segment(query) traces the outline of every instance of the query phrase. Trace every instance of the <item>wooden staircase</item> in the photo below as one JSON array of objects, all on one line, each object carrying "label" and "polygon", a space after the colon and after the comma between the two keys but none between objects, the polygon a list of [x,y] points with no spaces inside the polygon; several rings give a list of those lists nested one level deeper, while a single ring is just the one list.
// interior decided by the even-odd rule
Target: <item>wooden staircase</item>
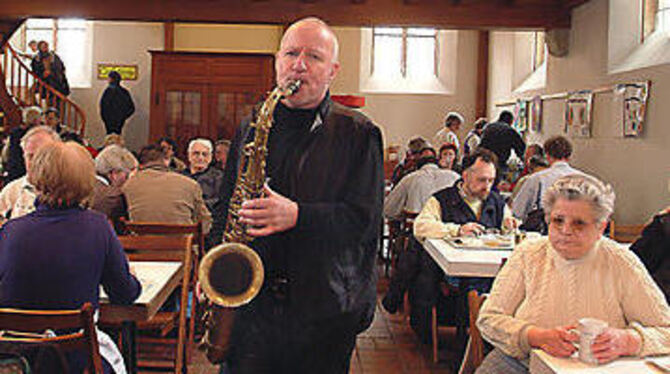
[{"label": "wooden staircase", "polygon": [[7,41],[0,51],[0,99],[0,108],[3,113],[2,126],[5,132],[21,123],[21,109],[30,106],[38,106],[45,110],[48,106],[54,106],[60,113],[61,124],[66,128],[83,136],[86,122],[86,117],[84,112],[77,104],[35,75],[29,66],[29,62],[15,51]]}]

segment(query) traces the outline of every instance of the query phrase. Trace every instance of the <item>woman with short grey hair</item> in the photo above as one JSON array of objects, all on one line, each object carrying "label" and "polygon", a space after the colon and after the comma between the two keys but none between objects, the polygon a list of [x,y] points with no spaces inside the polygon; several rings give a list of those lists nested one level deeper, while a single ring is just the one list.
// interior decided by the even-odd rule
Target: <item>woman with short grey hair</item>
[{"label": "woman with short grey hair", "polygon": [[560,198],[573,201],[579,200],[587,202],[593,210],[595,217],[598,222],[606,222],[614,211],[615,193],[611,185],[605,184],[596,178],[588,175],[575,175],[568,178],[563,178],[556,181],[545,193],[542,201],[547,217],[549,217],[555,202]]},{"label": "woman with short grey hair", "polygon": [[558,357],[570,357],[576,350],[577,335],[572,330],[581,318],[589,317],[604,321],[609,325],[594,341],[591,347],[594,357],[600,364],[624,356],[644,356],[670,353],[670,309],[664,296],[635,254],[603,235],[609,216],[613,213],[615,196],[612,187],[591,176],[569,175],[559,179],[544,193],[544,203],[549,230],[548,237],[525,241],[516,248],[495,279],[490,296],[481,309],[477,323],[484,338],[495,347],[477,370],[477,374],[500,373],[527,373],[529,352],[533,349],[539,349]]},{"label": "woman with short grey hair", "polygon": [[127,149],[118,145],[111,145],[104,148],[98,155],[95,160],[96,180],[93,197],[91,201],[91,208],[105,214],[113,223],[115,230],[119,234],[123,232],[123,225],[120,218],[127,218],[127,208],[121,188],[130,176],[138,167],[138,162],[134,155]]}]

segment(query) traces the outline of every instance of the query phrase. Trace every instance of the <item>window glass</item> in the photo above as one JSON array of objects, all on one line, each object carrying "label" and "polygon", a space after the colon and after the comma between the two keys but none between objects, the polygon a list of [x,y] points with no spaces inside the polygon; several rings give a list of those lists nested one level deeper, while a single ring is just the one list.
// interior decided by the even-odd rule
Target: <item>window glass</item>
[{"label": "window glass", "polygon": [[397,76],[401,74],[402,68],[402,43],[403,41],[401,28],[375,28],[374,35],[373,68],[373,75],[383,77]]},{"label": "window glass", "polygon": [[670,0],[657,0],[659,1],[657,13],[657,29],[666,32],[670,32]]},{"label": "window glass", "polygon": [[412,37],[408,31],[407,44],[407,73],[408,77],[417,78],[428,78],[436,74],[435,65],[436,44],[435,31],[432,29],[432,35],[428,37]]}]

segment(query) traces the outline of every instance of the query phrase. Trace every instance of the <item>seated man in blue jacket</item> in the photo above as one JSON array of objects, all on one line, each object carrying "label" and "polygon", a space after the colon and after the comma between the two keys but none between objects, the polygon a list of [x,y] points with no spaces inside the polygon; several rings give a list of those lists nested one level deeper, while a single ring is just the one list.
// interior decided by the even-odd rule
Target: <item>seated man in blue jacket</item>
[{"label": "seated man in blue jacket", "polygon": [[[483,148],[479,148],[473,153],[463,158],[463,177],[452,186],[437,192],[427,201],[414,224],[414,235],[420,243],[429,238],[438,238],[474,235],[483,233],[487,228],[508,229],[516,228],[518,223],[500,195],[491,189],[496,177],[497,156],[492,152]],[[437,300],[439,292],[439,282],[443,276],[443,272],[425,251],[420,251],[422,255],[422,269],[416,277],[415,286],[410,292],[410,299],[412,303],[411,316],[411,324],[420,337],[429,331],[430,310]],[[447,278],[449,283],[463,290],[477,289],[481,292],[487,292],[493,279],[483,278]]]}]

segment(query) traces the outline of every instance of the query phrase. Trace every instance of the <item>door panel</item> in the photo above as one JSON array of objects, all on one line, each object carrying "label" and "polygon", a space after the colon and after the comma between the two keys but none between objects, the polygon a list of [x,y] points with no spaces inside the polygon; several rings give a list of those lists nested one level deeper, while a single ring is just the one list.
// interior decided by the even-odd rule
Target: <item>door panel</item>
[{"label": "door panel", "polygon": [[152,92],[150,141],[154,142],[162,136],[170,136],[177,142],[183,158],[188,142],[195,137],[206,137],[213,141],[223,138],[232,139],[236,129],[242,119],[250,114],[253,107],[273,85],[273,72],[274,56],[270,54],[220,54],[152,51]]},{"label": "door panel", "polygon": [[222,89],[218,89],[214,94],[216,99],[216,103],[212,117],[215,124],[215,130],[217,139],[223,138],[228,139],[232,139],[236,129],[244,118],[250,116],[253,108],[263,97],[263,92],[255,92],[251,91],[243,92],[238,92]]},{"label": "door panel", "polygon": [[206,86],[202,85],[185,85],[167,85],[165,90],[164,109],[163,115],[165,130],[164,134],[177,142],[179,157],[184,157],[186,148],[190,140],[196,137],[209,137],[211,132],[208,126],[206,95]]}]

